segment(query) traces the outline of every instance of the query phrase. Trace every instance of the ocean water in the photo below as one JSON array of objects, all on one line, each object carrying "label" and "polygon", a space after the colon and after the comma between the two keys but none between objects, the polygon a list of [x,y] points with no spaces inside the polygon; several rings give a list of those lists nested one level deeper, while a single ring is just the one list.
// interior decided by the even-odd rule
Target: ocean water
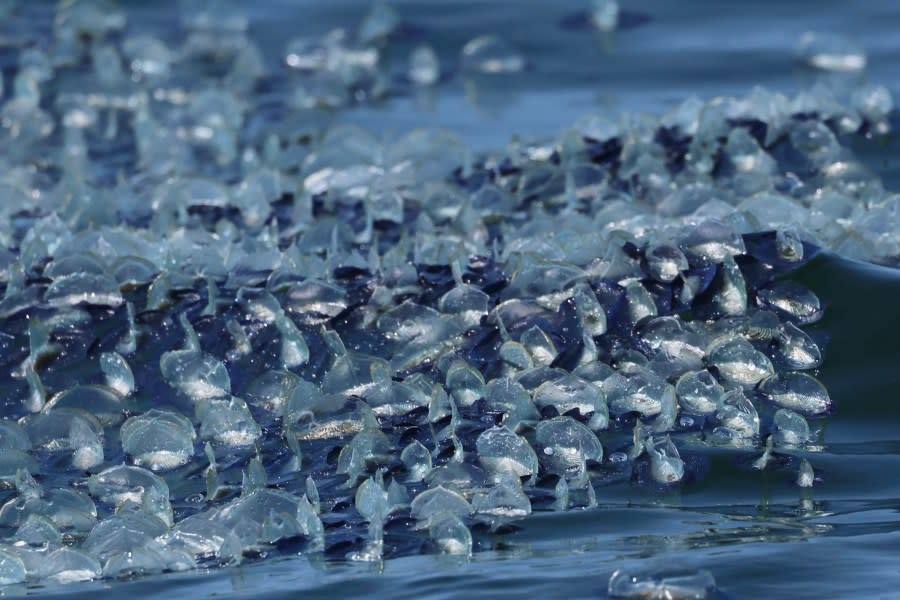
[{"label": "ocean water", "polygon": [[[826,340],[824,366],[818,371],[837,407],[822,427],[823,449],[813,458],[819,480],[810,491],[792,486],[795,470],[754,471],[746,466],[749,454],[727,449],[711,454],[703,476],[667,492],[620,484],[598,489],[598,508],[560,513],[536,513],[503,533],[478,532],[471,560],[431,555],[402,557],[374,564],[327,562],[303,555],[248,562],[240,567],[68,585],[0,588],[0,594],[84,597],[305,597],[455,598],[459,596],[605,598],[610,575],[617,569],[706,569],[714,575],[721,597],[863,598],[896,597],[900,584],[900,406],[896,397],[900,380],[900,271],[822,253],[793,276],[816,292],[826,306],[825,317],[810,329]],[[479,151],[505,146],[515,135],[529,140],[553,135],[588,113],[664,112],[689,96],[744,95],[756,85],[791,93],[817,81],[846,87],[872,81],[900,93],[900,3],[893,1],[672,2],[663,0],[622,2],[627,28],[606,35],[572,25],[572,17],[589,3],[572,0],[447,1],[391,2],[412,29],[391,48],[402,61],[414,45],[427,41],[439,54],[447,76],[434,89],[409,93],[332,114],[333,121],[355,123],[388,138],[421,126],[449,128]],[[244,5],[254,39],[263,40],[263,52],[274,61],[289,38],[356,24],[369,7],[359,0],[269,1]],[[842,33],[855,39],[868,51],[868,67],[863,73],[834,75],[813,72],[796,62],[793,49],[806,30]],[[455,70],[459,47],[477,34],[500,32],[529,60],[524,73],[468,80]],[[891,190],[900,191],[900,143],[895,132],[872,140],[854,139],[852,145]],[[169,2],[127,2],[131,29],[166,34],[177,18]]]},{"label": "ocean water", "polygon": [[829,337],[826,362],[819,372],[838,408],[822,427],[826,448],[812,456],[819,481],[807,491],[793,485],[796,470],[751,470],[747,462],[759,454],[729,450],[711,454],[704,477],[667,492],[620,484],[597,490],[598,508],[534,514],[503,534],[476,533],[474,554],[470,559],[441,555],[406,556],[378,563],[328,562],[302,555],[250,561],[240,566],[110,581],[4,588],[2,593],[80,598],[137,596],[151,598],[202,597],[278,598],[285,597],[399,598],[526,597],[571,598],[606,598],[609,576],[617,569],[645,571],[706,569],[714,575],[720,598],[790,597],[795,598],[894,598],[900,582],[896,551],[900,533],[900,438],[897,432],[900,410],[896,402],[900,348],[897,343],[896,307],[900,297],[900,272],[823,254],[805,266],[796,278],[816,291],[826,307],[825,317],[814,328]]}]

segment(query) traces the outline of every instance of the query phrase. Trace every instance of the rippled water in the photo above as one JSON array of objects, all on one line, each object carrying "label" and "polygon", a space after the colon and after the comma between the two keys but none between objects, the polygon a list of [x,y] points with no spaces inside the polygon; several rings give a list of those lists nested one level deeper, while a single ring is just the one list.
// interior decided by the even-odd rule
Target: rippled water
[{"label": "rippled water", "polygon": [[[813,458],[820,481],[808,492],[791,485],[796,469],[755,471],[746,466],[748,455],[731,449],[712,452],[704,476],[668,492],[621,484],[598,489],[599,508],[561,513],[537,513],[503,534],[476,533],[472,560],[433,556],[403,557],[375,565],[320,563],[304,556],[257,562],[221,570],[57,587],[7,588],[4,592],[85,596],[138,594],[149,597],[217,595],[264,598],[303,592],[311,596],[436,598],[484,595],[495,597],[604,597],[610,574],[619,567],[709,569],[725,597],[891,597],[900,587],[897,547],[900,540],[900,408],[895,399],[900,380],[897,311],[900,300],[900,272],[823,254],[795,274],[826,304],[825,318],[811,329],[828,339],[825,362],[819,373],[837,406],[823,427],[824,449]],[[813,73],[796,63],[792,53],[801,34],[808,29],[839,32],[853,37],[868,51],[869,65],[864,75],[842,75],[838,85],[852,85],[866,79],[900,92],[900,5],[896,1],[838,2],[622,2],[635,26],[609,35],[559,25],[588,2],[525,0],[505,2],[424,0],[392,3],[415,28],[392,49],[402,61],[415,44],[427,40],[439,53],[450,74],[439,87],[334,114],[334,120],[358,123],[389,136],[423,125],[451,128],[478,150],[502,146],[514,135],[530,138],[551,135],[587,112],[664,111],[690,95],[746,94],[757,83],[786,93],[808,85],[816,78],[837,79]],[[273,61],[290,37],[355,24],[368,7],[364,1],[333,0],[302,3],[274,0],[249,6],[252,29]],[[452,73],[459,47],[474,35],[500,31],[530,60],[526,72],[492,80],[468,80]],[[900,147],[895,133],[877,140],[853,140],[856,151],[883,177],[887,188],[900,192]],[[175,19],[162,2],[128,2],[131,27],[165,33]]]}]

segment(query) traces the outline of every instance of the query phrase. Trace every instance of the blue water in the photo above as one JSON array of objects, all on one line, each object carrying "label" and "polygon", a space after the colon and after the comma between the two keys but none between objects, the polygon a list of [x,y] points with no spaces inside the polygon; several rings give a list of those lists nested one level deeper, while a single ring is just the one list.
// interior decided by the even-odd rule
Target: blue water
[{"label": "blue water", "polygon": [[[405,19],[421,28],[419,34],[391,45],[391,52],[403,62],[413,46],[426,41],[437,50],[445,66],[452,71],[462,45],[477,34],[499,33],[526,56],[530,66],[524,73],[496,78],[452,77],[432,93],[414,94],[374,107],[359,108],[337,117],[385,133],[398,133],[417,127],[448,127],[477,149],[488,150],[503,146],[514,136],[530,137],[555,135],[584,115],[599,112],[615,115],[625,112],[665,112],[693,94],[705,100],[718,95],[745,95],[756,85],[790,94],[828,77],[810,71],[794,60],[794,49],[805,31],[835,32],[851,36],[866,49],[870,62],[864,74],[836,78],[881,83],[896,91],[900,80],[900,46],[896,38],[900,4],[889,0],[874,0],[854,4],[838,1],[687,1],[675,2],[639,0],[621,3],[623,10],[646,22],[631,29],[605,34],[587,29],[572,31],[558,24],[589,6],[589,0],[548,0],[482,1],[423,0],[391,3]],[[294,35],[316,34],[338,27],[351,27],[367,12],[368,1],[326,0],[309,4],[300,11],[290,1],[267,3],[259,19],[276,53]],[[279,19],[281,12],[298,15],[298,19]]]},{"label": "blue water", "polygon": [[[667,493],[622,483],[598,490],[599,508],[561,513],[536,513],[503,535],[478,534],[471,560],[434,556],[402,557],[379,564],[324,563],[307,556],[261,560],[233,568],[55,587],[33,586],[3,590],[38,595],[177,597],[222,596],[263,598],[296,596],[434,598],[470,596],[604,598],[610,574],[619,567],[709,569],[725,597],[859,598],[896,597],[900,588],[900,409],[895,396],[900,381],[897,308],[900,297],[900,273],[823,254],[797,274],[826,304],[825,318],[813,328],[828,339],[825,364],[819,372],[837,406],[823,427],[824,450],[813,461],[821,480],[810,492],[791,486],[794,470],[757,472],[737,467],[745,457],[739,451],[718,451],[703,478]],[[897,0],[835,1],[623,1],[638,26],[607,35],[561,27],[558,23],[587,6],[588,1],[562,0],[457,1],[423,0],[391,3],[415,30],[391,46],[400,65],[412,47],[426,41],[438,51],[447,76],[434,90],[408,93],[330,115],[335,122],[353,122],[388,138],[422,126],[450,128],[479,151],[502,147],[515,135],[530,139],[554,135],[587,113],[664,112],[689,96],[744,95],[757,85],[792,94],[819,79],[842,86],[874,81],[900,93],[900,4]],[[274,66],[289,38],[357,24],[369,5],[361,0],[271,1],[246,4],[253,34]],[[864,74],[829,76],[814,73],[795,62],[793,51],[801,34],[809,29],[850,35],[868,51],[869,65]],[[477,34],[500,32],[530,61],[526,72],[492,79],[465,79],[455,69],[459,47]],[[886,175],[885,186],[900,191],[894,171],[900,162],[896,133],[882,139],[853,143],[873,168]],[[176,18],[170,2],[128,2],[131,30],[172,31]]]}]

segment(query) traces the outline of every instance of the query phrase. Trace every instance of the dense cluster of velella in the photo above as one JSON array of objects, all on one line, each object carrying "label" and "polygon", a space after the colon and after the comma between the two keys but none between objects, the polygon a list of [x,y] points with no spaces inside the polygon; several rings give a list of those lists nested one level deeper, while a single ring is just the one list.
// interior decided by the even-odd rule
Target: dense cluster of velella
[{"label": "dense cluster of velella", "polygon": [[[185,15],[180,47],[146,35],[125,35],[125,15],[103,2],[62,2],[57,11],[50,45],[22,47],[1,113],[4,139],[0,241],[5,280],[0,310],[3,410],[0,432],[0,583],[79,580],[230,564],[275,552],[301,552],[333,559],[374,560],[427,549],[469,555],[486,532],[502,530],[534,511],[596,506],[609,485],[677,486],[699,476],[681,454],[715,446],[753,452],[752,469],[788,468],[799,486],[812,486],[817,475],[804,457],[820,442],[815,425],[833,406],[815,371],[823,361],[820,346],[803,328],[824,314],[815,293],[785,277],[823,246],[891,265],[900,260],[893,196],[839,142],[840,137],[888,128],[892,98],[882,87],[863,87],[846,103],[819,89],[791,98],[757,89],[745,99],[689,100],[667,115],[583,119],[558,139],[475,156],[450,132],[416,131],[390,143],[352,126],[320,128],[319,112],[331,96],[371,94],[380,78],[378,46],[401,26],[389,9],[377,7],[357,32],[291,42],[281,68],[307,71],[286,100],[272,100],[269,86],[284,75],[264,64],[240,17],[196,9]],[[479,39],[464,48],[460,68],[498,73],[515,67],[497,39]],[[417,49],[409,77],[420,85],[437,81],[434,51]]]}]

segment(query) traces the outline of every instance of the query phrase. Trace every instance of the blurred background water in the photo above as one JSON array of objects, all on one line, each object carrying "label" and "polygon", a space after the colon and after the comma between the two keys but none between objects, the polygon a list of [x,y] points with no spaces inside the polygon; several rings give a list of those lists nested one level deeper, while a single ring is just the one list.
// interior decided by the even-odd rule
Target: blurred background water
[{"label": "blurred background water", "polygon": [[[900,427],[900,406],[897,402],[900,273],[823,254],[796,275],[824,300],[826,317],[813,328],[828,339],[825,364],[819,372],[838,408],[823,427],[824,450],[812,458],[821,480],[808,492],[791,485],[795,472],[734,468],[747,458],[734,450],[712,455],[706,476],[666,493],[622,484],[598,490],[598,509],[536,514],[518,523],[511,533],[481,536],[471,561],[435,556],[404,557],[377,564],[323,564],[305,556],[251,562],[236,568],[56,587],[7,588],[1,592],[82,597],[139,595],[154,598],[221,596],[264,598],[289,596],[436,598],[487,595],[494,597],[604,597],[610,574],[619,567],[706,569],[713,574],[723,597],[891,597],[900,589]],[[867,80],[900,92],[900,4],[895,0],[682,1],[642,0],[623,2],[623,28],[607,35],[580,25],[577,15],[588,7],[587,0],[408,0],[391,2],[410,29],[390,47],[388,58],[404,66],[411,48],[426,41],[440,55],[443,77],[439,85],[336,112],[328,117],[338,122],[352,122],[390,138],[420,126],[449,128],[478,150],[502,147],[515,136],[530,139],[555,135],[585,114],[668,110],[689,96],[744,95],[757,85],[789,94],[818,82],[851,88]],[[288,39],[356,25],[371,6],[363,0],[268,0],[240,5],[270,64],[278,64]],[[821,74],[802,66],[794,56],[801,35],[809,30],[845,34],[860,44],[869,56],[866,70],[851,74]],[[475,35],[499,32],[527,58],[524,72],[492,77],[463,77],[456,68],[461,46]],[[871,140],[854,140],[852,145],[893,191],[900,189],[900,155],[896,133]],[[147,30],[163,36],[177,26],[177,12],[170,2],[128,1],[129,31]]]}]

